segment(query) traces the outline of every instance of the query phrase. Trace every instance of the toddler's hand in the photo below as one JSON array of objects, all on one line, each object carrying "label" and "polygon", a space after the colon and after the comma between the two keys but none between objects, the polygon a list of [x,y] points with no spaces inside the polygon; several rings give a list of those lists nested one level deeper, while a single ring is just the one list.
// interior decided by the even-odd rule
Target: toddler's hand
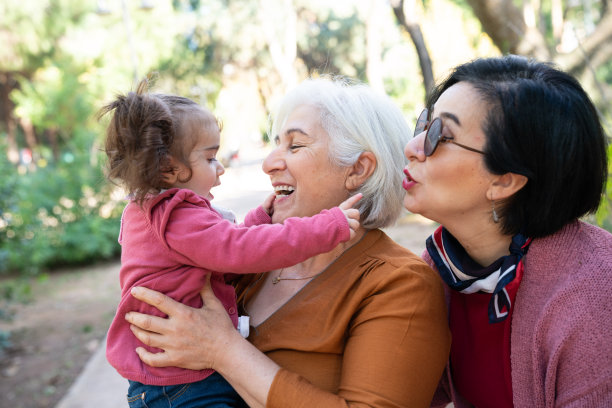
[{"label": "toddler's hand", "polygon": [[273,193],[266,198],[262,204],[262,207],[266,213],[270,216],[274,215],[273,214],[273,205],[276,195],[277,194]]},{"label": "toddler's hand", "polygon": [[352,208],[362,197],[363,199],[363,194],[358,193],[341,203],[339,207],[343,212],[347,219],[350,229],[350,238],[352,239],[355,235],[355,231],[359,228],[360,224],[359,220],[360,216],[358,209]]}]

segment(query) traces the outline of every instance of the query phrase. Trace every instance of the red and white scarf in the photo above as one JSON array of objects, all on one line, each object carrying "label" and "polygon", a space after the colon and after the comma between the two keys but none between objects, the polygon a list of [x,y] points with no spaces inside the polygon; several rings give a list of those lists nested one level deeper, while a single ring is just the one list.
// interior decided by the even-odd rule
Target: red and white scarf
[{"label": "red and white scarf", "polygon": [[489,323],[497,323],[505,320],[509,313],[512,306],[524,268],[522,258],[526,253],[532,238],[527,238],[520,233],[512,237],[510,248],[510,254],[499,259],[492,264],[484,268],[471,259],[465,250],[459,243],[442,225],[426,241],[427,250],[435,264],[441,277],[450,288],[465,294],[475,293],[480,291],[492,294],[488,309]]}]

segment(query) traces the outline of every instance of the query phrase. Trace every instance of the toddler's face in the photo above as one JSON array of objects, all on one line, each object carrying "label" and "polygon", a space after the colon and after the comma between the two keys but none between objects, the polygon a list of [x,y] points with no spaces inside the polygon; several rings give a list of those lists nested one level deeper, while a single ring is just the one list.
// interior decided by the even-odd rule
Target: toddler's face
[{"label": "toddler's face", "polygon": [[215,186],[220,185],[220,177],[225,171],[223,166],[216,158],[219,149],[220,137],[219,130],[202,129],[198,137],[198,141],[191,152],[189,157],[192,173],[191,178],[185,182],[180,182],[190,174],[188,170],[185,166],[179,165],[179,176],[177,181],[172,187],[186,188],[205,198],[212,200],[213,197],[209,191]]}]

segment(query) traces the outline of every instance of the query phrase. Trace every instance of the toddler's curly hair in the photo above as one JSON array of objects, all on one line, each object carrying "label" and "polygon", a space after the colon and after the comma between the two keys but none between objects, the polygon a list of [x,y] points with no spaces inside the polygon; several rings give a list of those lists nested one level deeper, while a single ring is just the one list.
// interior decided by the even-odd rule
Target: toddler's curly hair
[{"label": "toddler's curly hair", "polygon": [[[113,113],[106,132],[105,151],[107,158],[107,178],[112,182],[125,188],[131,199],[142,205],[147,196],[159,193],[163,189],[171,187],[164,182],[164,174],[175,171],[171,158],[182,163],[191,171],[189,155],[197,142],[199,134],[203,131],[220,131],[220,123],[209,111],[190,99],[174,95],[148,93],[149,81],[145,78],[139,84],[135,92],[130,92],[126,95],[118,95],[115,100],[104,106],[98,113],[99,119],[108,114]],[[191,174],[181,182],[189,181]]]}]

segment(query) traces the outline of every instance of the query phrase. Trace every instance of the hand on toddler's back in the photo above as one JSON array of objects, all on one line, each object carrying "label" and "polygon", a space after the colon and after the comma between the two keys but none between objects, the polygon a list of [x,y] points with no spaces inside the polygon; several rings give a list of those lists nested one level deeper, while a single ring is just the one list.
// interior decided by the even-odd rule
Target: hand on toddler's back
[{"label": "hand on toddler's back", "polygon": [[350,238],[352,239],[355,235],[355,231],[359,228],[360,224],[359,220],[360,218],[359,210],[352,207],[364,196],[360,193],[359,193],[352,196],[340,204],[339,207],[343,212],[347,219],[350,229]]}]

